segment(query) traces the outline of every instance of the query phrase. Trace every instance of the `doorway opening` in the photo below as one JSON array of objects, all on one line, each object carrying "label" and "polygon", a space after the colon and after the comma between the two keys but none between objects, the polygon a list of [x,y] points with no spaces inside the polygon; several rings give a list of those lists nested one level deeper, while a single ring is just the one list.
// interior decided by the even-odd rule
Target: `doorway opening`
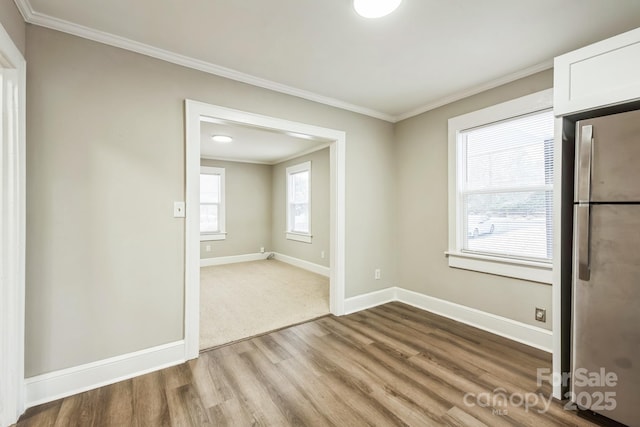
[{"label": "doorway opening", "polygon": [[0,325],[0,403],[0,425],[10,425],[15,423],[24,410],[25,403],[24,388],[24,336],[25,298],[25,224],[26,220],[25,197],[26,148],[25,139],[25,61],[22,55],[2,26],[0,25],[0,201]]},{"label": "doorway opening", "polygon": [[328,146],[329,168],[329,204],[328,208],[329,222],[329,311],[337,316],[344,313],[344,278],[345,230],[344,182],[345,132],[231,109],[190,100],[185,101],[186,142],[186,220],[185,243],[186,262],[185,279],[185,343],[186,359],[197,358],[200,348],[200,235],[200,177],[201,155],[201,123],[217,123],[267,131],[283,135],[324,143],[324,147]]}]

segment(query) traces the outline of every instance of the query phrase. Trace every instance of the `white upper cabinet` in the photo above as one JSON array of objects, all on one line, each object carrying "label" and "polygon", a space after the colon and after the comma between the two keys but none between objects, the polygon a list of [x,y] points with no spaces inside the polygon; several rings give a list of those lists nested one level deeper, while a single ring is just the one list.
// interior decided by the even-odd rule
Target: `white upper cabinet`
[{"label": "white upper cabinet", "polygon": [[554,112],[556,116],[561,116],[632,101],[640,100],[640,28],[622,34],[565,54],[555,58],[554,67]]}]

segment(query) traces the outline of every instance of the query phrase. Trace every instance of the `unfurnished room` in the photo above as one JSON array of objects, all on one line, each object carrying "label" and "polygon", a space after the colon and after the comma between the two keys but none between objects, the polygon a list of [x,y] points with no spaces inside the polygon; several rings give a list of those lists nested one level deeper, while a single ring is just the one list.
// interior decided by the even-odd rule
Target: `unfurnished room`
[{"label": "unfurnished room", "polygon": [[640,427],[640,251],[640,175],[640,1],[634,0],[195,0],[157,2],[152,0],[0,0],[0,427],[53,426],[619,426]]}]

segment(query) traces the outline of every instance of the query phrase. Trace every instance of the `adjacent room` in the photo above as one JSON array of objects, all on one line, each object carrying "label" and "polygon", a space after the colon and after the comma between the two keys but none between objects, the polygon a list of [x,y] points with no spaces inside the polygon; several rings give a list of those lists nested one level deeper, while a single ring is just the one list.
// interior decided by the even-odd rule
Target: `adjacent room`
[{"label": "adjacent room", "polygon": [[329,198],[329,143],[306,135],[288,135],[276,130],[269,130],[231,123],[218,123],[202,120],[201,124],[200,181],[200,349],[204,350],[306,321],[329,314],[330,289]]},{"label": "adjacent room", "polygon": [[640,175],[640,0],[227,0],[185,1],[125,0],[1,0],[0,13],[0,426],[185,426],[218,425],[579,426],[640,425],[640,309],[640,258],[635,243],[640,240]]}]

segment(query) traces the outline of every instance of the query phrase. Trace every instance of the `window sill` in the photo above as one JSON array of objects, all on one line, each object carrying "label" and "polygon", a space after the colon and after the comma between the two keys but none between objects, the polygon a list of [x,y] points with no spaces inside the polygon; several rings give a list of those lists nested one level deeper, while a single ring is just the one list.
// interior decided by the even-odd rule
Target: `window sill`
[{"label": "window sill", "polygon": [[287,232],[286,235],[286,239],[291,240],[307,243],[311,243],[312,241],[312,235],[299,233]]},{"label": "window sill", "polygon": [[223,233],[207,234],[201,234],[200,237],[200,241],[208,241],[225,240],[226,238],[226,232],[221,232]]},{"label": "window sill", "polygon": [[548,284],[552,284],[552,265],[547,263],[518,260],[458,252],[444,252],[449,260],[449,267],[458,268],[509,277]]}]

